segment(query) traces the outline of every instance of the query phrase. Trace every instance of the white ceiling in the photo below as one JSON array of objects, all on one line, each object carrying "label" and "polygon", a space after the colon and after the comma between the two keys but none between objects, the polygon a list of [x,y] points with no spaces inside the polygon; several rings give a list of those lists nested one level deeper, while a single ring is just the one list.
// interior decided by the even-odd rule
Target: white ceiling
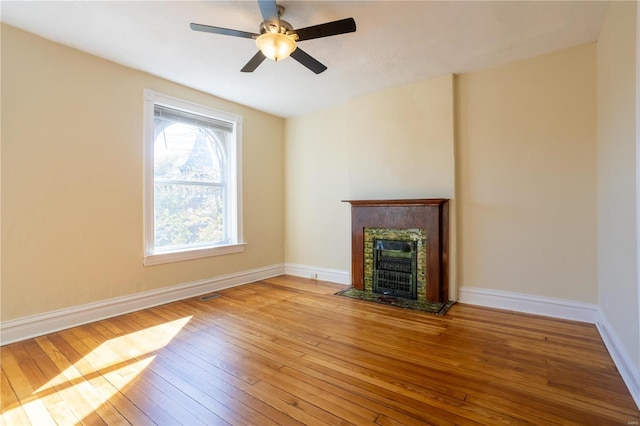
[{"label": "white ceiling", "polygon": [[354,97],[386,88],[415,82],[446,73],[458,73],[480,69],[546,53],[596,40],[609,3],[596,1],[511,1],[300,1],[278,0],[286,9],[283,19],[300,28],[349,17],[356,19],[357,32],[302,42],[300,47],[329,68],[324,73],[316,75],[291,58],[277,63],[265,60],[254,73],[241,73],[240,69],[257,51],[253,40],[192,31],[189,27],[190,22],[255,32],[262,19],[257,1],[13,1],[1,0],[0,17],[2,21],[46,38],[217,96],[283,117],[291,117],[334,105]]}]

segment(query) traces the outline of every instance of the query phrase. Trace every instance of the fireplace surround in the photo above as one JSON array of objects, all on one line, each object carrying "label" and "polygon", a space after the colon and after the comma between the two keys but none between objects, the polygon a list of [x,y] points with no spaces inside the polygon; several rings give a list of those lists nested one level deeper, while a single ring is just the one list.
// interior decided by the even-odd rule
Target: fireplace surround
[{"label": "fireplace surround", "polygon": [[[387,257],[408,257],[399,253],[405,252],[407,243],[415,247],[415,267],[410,273],[415,275],[416,299],[431,302],[448,302],[448,265],[449,231],[448,199],[403,199],[401,200],[345,200],[351,204],[352,234],[352,266],[351,281],[352,287],[358,290],[374,292],[374,282],[377,278],[374,272],[374,263],[378,261],[375,247],[379,241],[389,241],[389,247],[400,247],[400,250],[391,250],[386,253]],[[393,261],[387,258],[387,263],[383,264],[383,270],[405,269],[408,263],[404,261]],[[409,299],[414,297],[402,293],[396,294],[392,290],[389,294]],[[406,278],[396,274],[397,279],[401,282]],[[384,290],[376,292],[384,294]]]}]

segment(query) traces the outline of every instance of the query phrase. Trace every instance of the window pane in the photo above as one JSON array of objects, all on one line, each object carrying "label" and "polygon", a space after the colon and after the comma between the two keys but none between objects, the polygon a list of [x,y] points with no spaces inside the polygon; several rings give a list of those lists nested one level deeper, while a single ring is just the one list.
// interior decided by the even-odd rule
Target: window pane
[{"label": "window pane", "polygon": [[145,246],[145,264],[154,264],[242,251],[237,249],[243,244],[242,235],[241,173],[242,117],[153,92],[145,89],[144,93],[145,119],[145,159],[144,170],[145,198],[144,202]]},{"label": "window pane", "polygon": [[155,214],[155,247],[161,249],[192,244],[200,244],[220,242],[224,240],[223,225],[223,191],[222,187],[161,183],[156,183],[154,192]]},{"label": "window pane", "polygon": [[158,124],[163,127],[156,138],[154,146],[154,174],[156,178],[196,181],[215,182],[221,182],[222,176],[221,168],[223,167],[221,153],[209,130],[206,130],[196,126],[179,123],[170,124],[165,121]]}]

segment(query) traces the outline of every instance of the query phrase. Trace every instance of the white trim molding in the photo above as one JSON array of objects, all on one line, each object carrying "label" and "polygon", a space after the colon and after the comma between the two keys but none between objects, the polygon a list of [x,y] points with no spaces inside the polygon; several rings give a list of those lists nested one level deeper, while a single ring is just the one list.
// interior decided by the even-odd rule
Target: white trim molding
[{"label": "white trim molding", "polygon": [[181,284],[169,287],[63,309],[27,317],[6,321],[0,323],[0,345],[16,342],[69,328],[143,309],[216,291],[285,274],[285,268],[283,264],[279,264]]},{"label": "white trim molding", "polygon": [[144,256],[143,265],[148,266],[178,261],[189,260],[221,255],[243,252],[247,243],[239,243],[237,244],[229,244],[198,249],[193,249],[181,251],[173,251],[165,253],[160,253],[148,254]]},{"label": "white trim molding", "polygon": [[510,292],[489,289],[462,287],[459,290],[459,302],[494,308],[528,313],[565,319],[595,324],[599,309],[597,305],[567,300]]},{"label": "white trim molding", "polygon": [[640,371],[637,365],[633,363],[628,354],[622,345],[615,331],[600,309],[595,324],[599,331],[605,345],[628,389],[637,406],[640,408]]},{"label": "white trim molding", "polygon": [[342,270],[324,268],[315,266],[286,263],[285,266],[285,274],[294,276],[322,280],[340,284],[351,285],[350,272]]}]

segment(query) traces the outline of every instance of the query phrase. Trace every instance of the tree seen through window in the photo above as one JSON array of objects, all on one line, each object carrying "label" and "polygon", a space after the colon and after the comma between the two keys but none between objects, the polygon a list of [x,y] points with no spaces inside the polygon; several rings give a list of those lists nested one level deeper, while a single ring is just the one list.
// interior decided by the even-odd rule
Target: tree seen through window
[{"label": "tree seen through window", "polygon": [[218,139],[225,134],[216,135],[216,130],[196,125],[156,118],[154,136],[154,180],[155,248],[162,249],[215,244],[226,240],[224,221],[225,179],[226,162],[224,144]]}]

